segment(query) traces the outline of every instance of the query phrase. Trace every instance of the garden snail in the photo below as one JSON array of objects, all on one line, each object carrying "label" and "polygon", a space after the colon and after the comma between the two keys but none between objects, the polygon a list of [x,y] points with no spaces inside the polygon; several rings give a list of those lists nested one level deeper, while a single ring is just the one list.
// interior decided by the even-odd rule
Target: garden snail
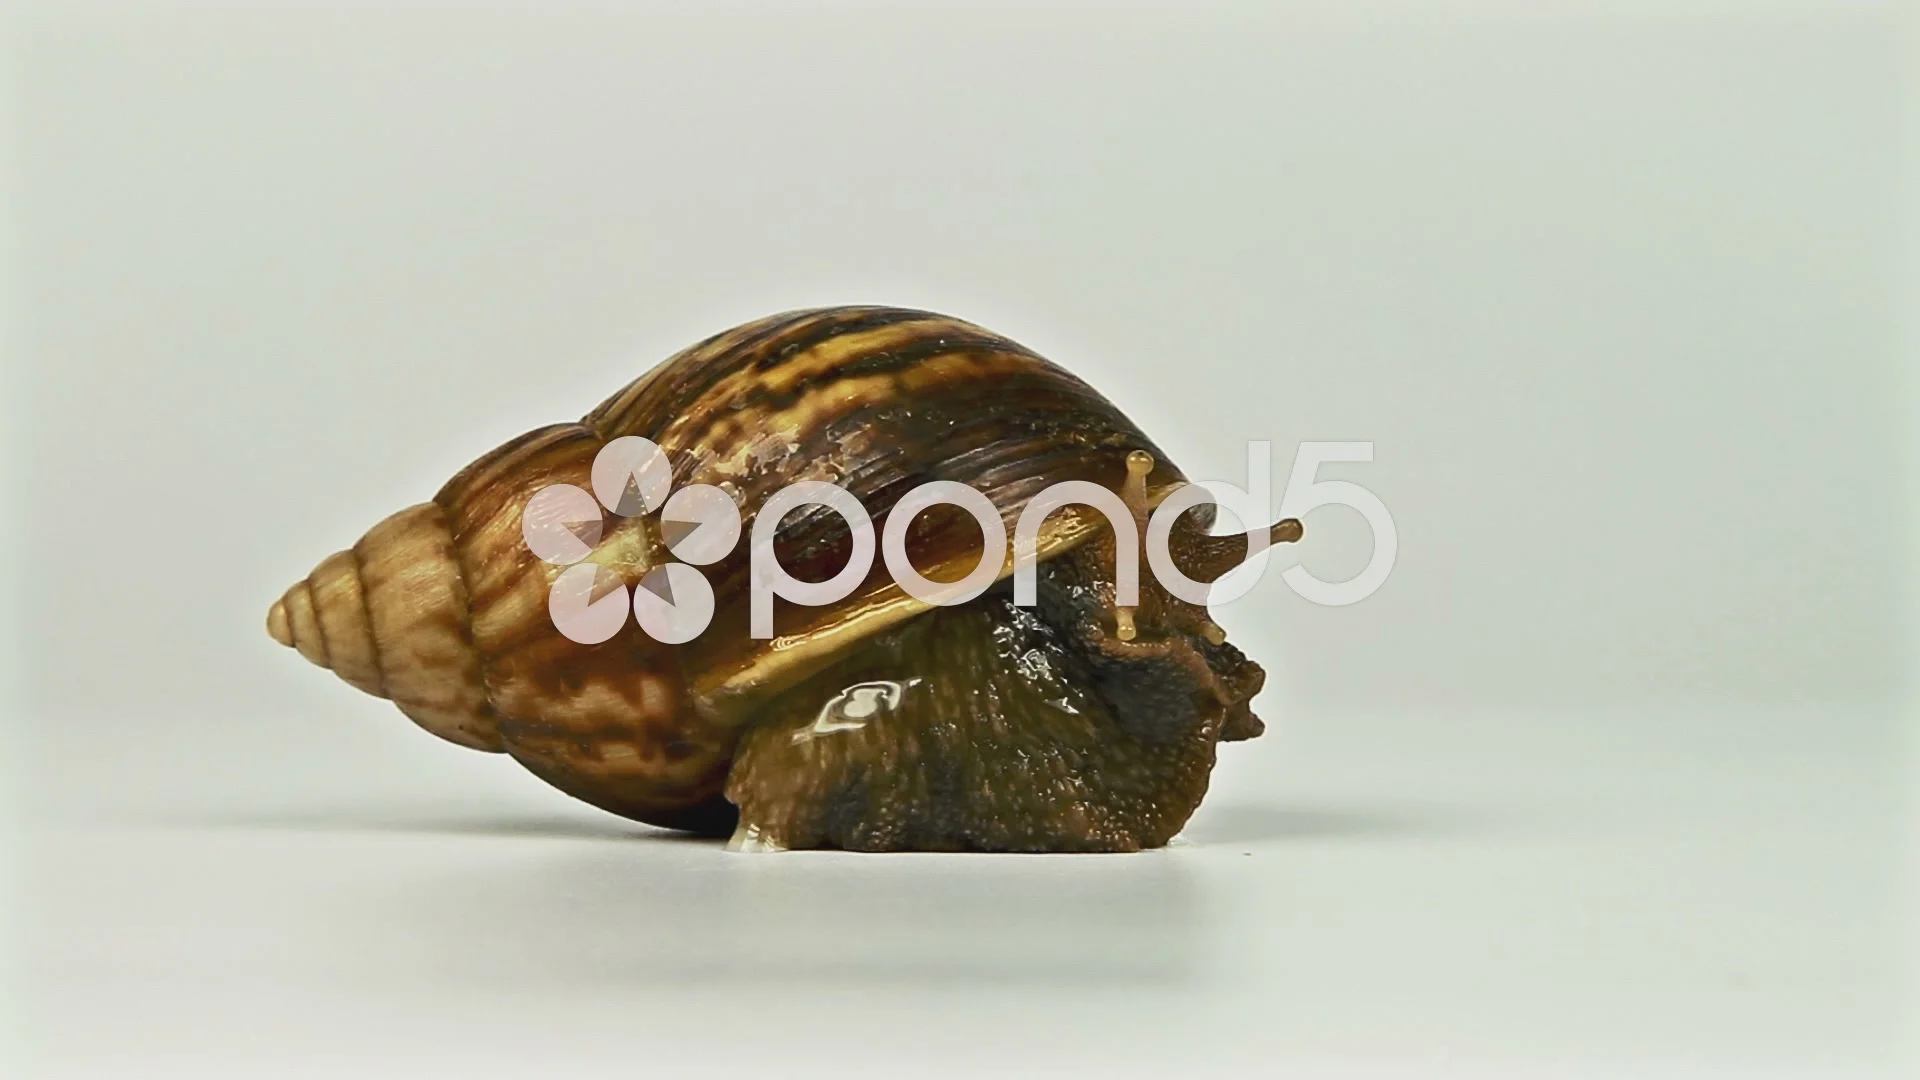
[{"label": "garden snail", "polygon": [[[589,485],[596,454],[613,439],[641,435],[663,451],[675,486],[711,485],[729,494],[747,524],[777,491],[801,480],[827,480],[857,497],[876,524],[917,484],[952,480],[982,492],[1011,527],[1038,492],[1062,481],[1086,481],[1116,493],[1137,526],[1186,479],[1123,414],[1083,382],[1011,341],[951,317],[894,308],[844,307],[780,314],[710,337],[641,376],[578,422],[540,427],[466,466],[429,501],[394,513],[287,591],[269,610],[269,634],[358,688],[389,699],[427,731],[467,747],[507,753],[552,786],[605,810],[654,825],[733,837],[733,847],[1113,852],[1165,845],[1202,800],[1219,741],[1252,738],[1264,729],[1248,705],[1265,679],[1198,606],[1139,574],[1137,606],[1118,606],[1119,540],[1111,518],[1075,504],[1047,514],[1033,545],[1035,604],[1015,604],[1012,557],[987,591],[963,603],[939,606],[909,596],[878,561],[845,598],[824,606],[778,605],[771,639],[749,634],[750,566],[745,544],[704,568],[714,599],[711,623],[693,640],[665,645],[631,622],[597,645],[568,639],[549,615],[549,592],[561,568],[535,556],[523,539],[522,513],[536,492],[553,484]],[[821,581],[849,563],[855,536],[842,516],[813,505],[768,525],[781,566],[799,580]],[[947,582],[990,559],[979,523],[945,504],[912,516],[903,541],[918,573]],[[670,559],[656,519],[607,513],[591,546],[592,573],[628,584]],[[1243,561],[1259,536],[1211,536],[1208,506],[1175,519],[1166,548],[1188,578],[1209,583]],[[1275,542],[1298,539],[1301,525],[1291,518],[1265,530]]]}]

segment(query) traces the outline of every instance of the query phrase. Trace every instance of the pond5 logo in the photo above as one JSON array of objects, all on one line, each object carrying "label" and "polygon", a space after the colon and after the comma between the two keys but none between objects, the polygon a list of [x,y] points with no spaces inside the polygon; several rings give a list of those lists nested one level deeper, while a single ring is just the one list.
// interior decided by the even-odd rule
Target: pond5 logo
[{"label": "pond5 logo", "polygon": [[[689,641],[705,630],[714,612],[714,592],[705,575],[694,567],[722,560],[737,544],[742,527],[738,508],[724,490],[708,485],[691,485],[671,493],[671,468],[663,451],[649,439],[630,435],[610,441],[596,456],[591,471],[592,494],[572,484],[551,485],[536,492],[522,513],[521,532],[531,552],[548,563],[566,567],[553,581],[548,606],[556,628],[571,641],[592,645],[611,639],[624,625],[629,608],[646,634],[669,645]],[[603,534],[603,508],[622,517],[641,517],[658,512],[658,534],[675,560],[651,567],[630,592],[614,570],[590,560]]]},{"label": "pond5 logo", "polygon": [[[597,454],[591,469],[592,493],[566,483],[538,490],[523,510],[521,529],[530,551],[548,563],[565,567],[552,584],[548,605],[556,629],[583,645],[607,641],[620,631],[630,609],[643,632],[666,644],[695,639],[713,620],[715,597],[700,567],[726,558],[743,532],[739,508],[728,493],[711,485],[689,485],[674,492],[667,455],[648,438],[628,436],[612,440]],[[1005,522],[985,493],[953,481],[931,481],[910,491],[895,504],[879,537],[858,497],[823,481],[798,481],[768,496],[755,516],[750,541],[749,634],[758,640],[773,636],[773,600],[820,607],[845,597],[865,579],[878,553],[902,591],[927,603],[950,607],[975,598],[1001,578],[1009,548]],[[1037,536],[1046,516],[1070,504],[1090,507],[1104,515],[1116,535],[1115,603],[1124,609],[1137,605],[1141,547],[1160,587],[1191,604],[1222,605],[1248,593],[1266,569],[1267,532],[1257,527],[1247,531],[1250,554],[1246,566],[1210,584],[1187,578],[1176,566],[1167,545],[1174,521],[1187,510],[1211,502],[1246,525],[1271,520],[1271,443],[1248,442],[1248,488],[1207,480],[1177,488],[1154,505],[1143,538],[1135,514],[1114,491],[1083,481],[1058,482],[1035,495],[1020,513],[1012,536],[1013,602],[1026,607],[1036,604]],[[1372,461],[1372,442],[1302,442],[1278,507],[1281,518],[1302,517],[1320,505],[1344,505],[1362,514],[1374,538],[1366,569],[1347,581],[1324,582],[1296,564],[1281,576],[1298,595],[1321,606],[1341,606],[1362,600],[1382,586],[1398,555],[1393,517],[1378,497],[1357,482],[1315,479],[1322,463]],[[904,533],[916,515],[938,503],[959,507],[975,517],[985,540],[978,564],[965,579],[936,583],[920,575],[907,558]],[[846,520],[853,544],[847,566],[824,582],[805,582],[789,576],[774,555],[774,534],[788,513],[808,505],[825,506]],[[624,518],[658,514],[657,534],[673,560],[649,568],[631,592],[614,567],[594,560],[603,531],[603,509]],[[1136,450],[1127,463],[1137,484],[1153,466],[1151,457]],[[602,553],[607,563],[617,563],[626,557],[624,546]]]}]

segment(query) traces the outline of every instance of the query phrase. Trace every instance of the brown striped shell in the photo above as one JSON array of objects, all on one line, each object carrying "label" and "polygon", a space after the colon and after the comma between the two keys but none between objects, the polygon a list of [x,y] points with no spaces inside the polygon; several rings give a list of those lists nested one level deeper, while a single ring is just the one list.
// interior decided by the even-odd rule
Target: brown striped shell
[{"label": "brown striped shell", "polygon": [[[562,482],[589,488],[592,459],[609,440],[629,434],[650,438],[668,454],[675,486],[710,483],[732,494],[749,531],[758,508],[776,491],[799,480],[829,480],[860,498],[879,529],[889,508],[911,488],[931,480],[960,481],[986,494],[1011,528],[1038,491],[1062,480],[1086,480],[1117,490],[1126,478],[1128,454],[1152,454],[1147,490],[1162,493],[1185,481],[1148,438],[1099,393],[1064,370],[1004,338],[966,322],[926,312],[871,306],[788,312],[741,326],[694,345],[627,385],[578,422],[538,428],[481,457],[450,480],[431,502],[400,511],[289,590],[268,615],[271,635],[362,690],[390,698],[423,728],[464,746],[508,753],[560,789],[616,813],[673,828],[726,829],[734,811],[721,796],[744,724],[759,704],[835,665],[868,641],[925,614],[929,608],[894,585],[881,559],[848,599],[822,608],[778,604],[773,640],[755,640],[747,633],[747,546],[705,569],[716,596],[714,620],[697,639],[677,647],[657,643],[631,622],[601,645],[581,645],[560,635],[548,613],[548,590],[561,568],[536,559],[522,539],[520,513],[536,490]],[[844,565],[850,538],[839,516],[813,507],[787,516],[775,545],[788,572],[817,580]],[[981,555],[979,529],[963,516],[927,512],[916,519],[907,544],[913,564],[929,577],[956,577]],[[608,516],[590,559],[631,583],[665,558],[656,518]],[[1051,516],[1040,537],[1042,562],[1068,553],[1106,529],[1099,514],[1070,507]]]}]

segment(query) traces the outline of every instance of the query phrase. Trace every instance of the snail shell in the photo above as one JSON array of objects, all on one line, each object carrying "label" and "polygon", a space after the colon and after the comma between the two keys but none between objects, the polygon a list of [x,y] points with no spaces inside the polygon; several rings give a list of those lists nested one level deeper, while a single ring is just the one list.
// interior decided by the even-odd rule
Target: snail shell
[{"label": "snail shell", "polygon": [[[521,512],[535,492],[554,483],[590,487],[594,455],[619,436],[644,435],[665,452],[675,486],[711,484],[733,496],[747,529],[771,495],[800,480],[828,480],[858,497],[879,529],[901,496],[930,480],[958,481],[984,493],[1011,529],[1032,497],[1059,481],[1085,480],[1119,492],[1138,520],[1186,479],[1121,412],[1084,382],[1011,341],[966,322],[926,312],[872,306],[788,312],[734,328],[688,348],[620,390],[580,421],[535,429],[478,458],[425,503],[395,513],[288,590],[269,610],[269,634],[359,689],[388,698],[424,729],[469,748],[505,752],[558,789],[614,813],[665,827],[735,835],[736,846],[1031,850],[1128,850],[1166,843],[1201,800],[1218,741],[1252,737],[1262,729],[1247,706],[1264,677],[1199,609],[1142,577],[1137,608],[1115,607],[1115,536],[1101,513],[1072,505],[1049,515],[1038,538],[1038,606],[1014,606],[1007,578],[966,604],[938,608],[905,593],[880,560],[846,599],[823,607],[776,604],[773,638],[750,636],[747,545],[704,569],[716,597],[713,622],[689,643],[663,645],[631,623],[595,646],[563,637],[549,614],[548,593],[561,568],[536,558],[522,538]],[[779,522],[774,551],[793,577],[820,581],[847,564],[852,540],[843,518],[822,507],[802,507]],[[982,558],[981,529],[965,514],[939,505],[917,516],[905,536],[908,556],[923,576],[952,581]],[[589,560],[627,585],[669,559],[656,517],[606,514]],[[1169,548],[1189,577],[1211,581],[1244,558],[1246,538],[1209,536],[1204,505],[1178,521]],[[1297,539],[1298,521],[1273,526],[1273,540]]]}]

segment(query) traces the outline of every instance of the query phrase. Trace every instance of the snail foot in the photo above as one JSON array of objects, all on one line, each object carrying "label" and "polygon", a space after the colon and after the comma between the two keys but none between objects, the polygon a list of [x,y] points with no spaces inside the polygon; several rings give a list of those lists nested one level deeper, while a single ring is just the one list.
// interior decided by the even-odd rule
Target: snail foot
[{"label": "snail foot", "polygon": [[741,853],[774,853],[786,851],[786,847],[775,840],[757,825],[750,824],[743,820],[726,844],[726,851]]}]

